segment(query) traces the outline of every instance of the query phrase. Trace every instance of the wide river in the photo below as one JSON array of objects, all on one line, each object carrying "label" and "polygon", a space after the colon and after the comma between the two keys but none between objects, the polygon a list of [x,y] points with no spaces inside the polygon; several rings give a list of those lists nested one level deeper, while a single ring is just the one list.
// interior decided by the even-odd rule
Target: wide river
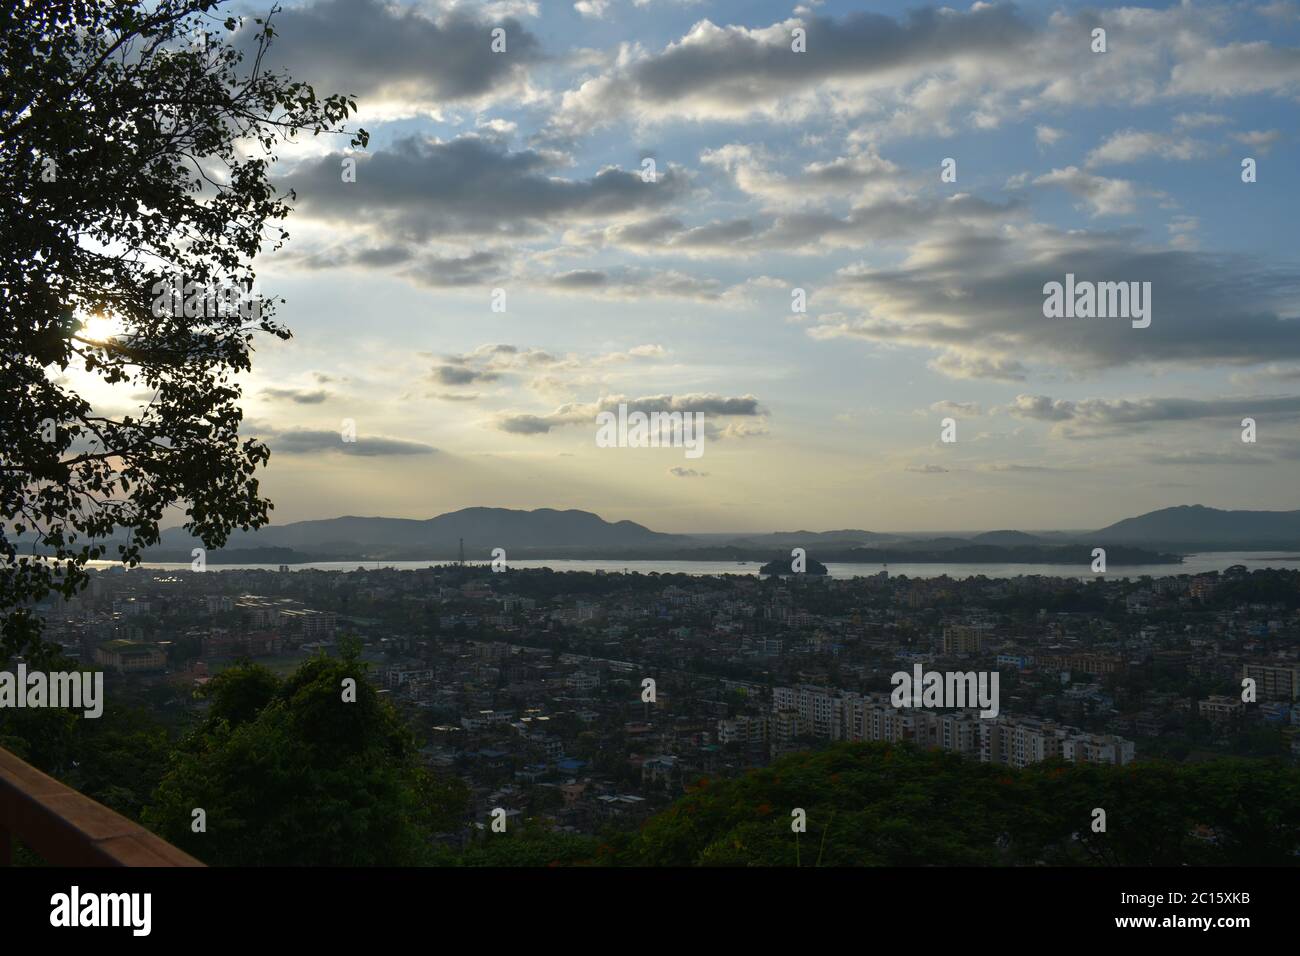
[{"label": "wide river", "polygon": [[[874,575],[885,569],[892,576],[906,575],[911,578],[931,578],[945,576],[963,578],[981,575],[992,578],[1007,578],[1025,575],[1090,578],[1094,576],[1087,566],[1048,564],[984,564],[930,563],[864,564],[827,563],[830,577],[840,579]],[[508,562],[511,568],[551,568],[557,571],[593,571],[704,575],[733,574],[757,574],[761,562],[539,559]],[[1289,552],[1207,552],[1187,555],[1181,564],[1112,566],[1107,576],[1111,578],[1192,574],[1223,570],[1234,565],[1243,565],[1249,569],[1276,568],[1300,569],[1300,555]],[[307,569],[341,571],[379,567],[406,570],[419,569],[446,562],[416,561],[371,562],[337,561],[289,565],[291,570]],[[208,570],[278,570],[276,564],[225,564],[211,563]],[[189,563],[146,563],[141,566],[154,569],[190,570]],[[114,562],[91,562],[91,567],[114,567]]]}]

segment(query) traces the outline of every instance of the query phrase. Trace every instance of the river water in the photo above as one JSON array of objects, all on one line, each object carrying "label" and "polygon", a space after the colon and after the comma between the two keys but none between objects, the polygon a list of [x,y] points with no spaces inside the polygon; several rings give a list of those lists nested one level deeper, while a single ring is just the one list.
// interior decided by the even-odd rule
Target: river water
[{"label": "river water", "polygon": [[[870,576],[886,569],[891,577],[904,575],[910,578],[932,578],[944,576],[963,578],[981,575],[992,578],[1008,578],[1024,575],[1094,578],[1088,566],[1045,564],[904,563],[891,564],[827,563],[829,576],[836,579]],[[575,559],[539,559],[507,562],[510,568],[550,568],[556,571],[592,571],[703,575],[736,574],[755,575],[761,566],[760,562]],[[1205,552],[1186,556],[1181,564],[1112,566],[1106,576],[1110,578],[1195,574],[1223,570],[1234,565],[1244,565],[1247,569],[1276,568],[1300,569],[1300,555],[1289,552]],[[450,562],[416,561],[387,561],[363,563],[355,561],[333,561],[289,565],[290,570],[348,571],[363,568],[419,569]],[[209,572],[227,570],[278,570],[277,564],[226,564],[210,563]],[[188,571],[191,564],[144,562],[142,568]],[[112,562],[91,562],[91,567],[107,568],[117,566]]]}]

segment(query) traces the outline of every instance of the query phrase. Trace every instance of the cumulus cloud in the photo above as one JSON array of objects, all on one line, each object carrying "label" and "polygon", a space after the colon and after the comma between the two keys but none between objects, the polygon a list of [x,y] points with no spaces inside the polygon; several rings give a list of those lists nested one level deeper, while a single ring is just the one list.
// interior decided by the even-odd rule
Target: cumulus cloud
[{"label": "cumulus cloud", "polygon": [[[1021,47],[1033,33],[1027,22],[1009,5],[978,4],[967,12],[932,8],[914,11],[901,20],[875,13],[854,13],[838,20],[809,14],[757,28],[717,25],[706,19],[695,24],[687,34],[655,54],[628,47],[611,71],[588,80],[564,95],[556,124],[561,129],[583,132],[634,110],[642,118],[741,119],[758,115],[796,117],[789,109],[789,101],[803,102],[820,88],[829,93],[860,92],[864,84],[918,78],[964,58],[997,57]],[[793,28],[805,29],[809,54],[792,53],[791,36]]]},{"label": "cumulus cloud", "polygon": [[[865,310],[860,317],[812,326],[808,334],[821,339],[855,337],[884,344],[932,348],[941,354],[935,368],[962,376],[1014,378],[1030,363],[1048,364],[1078,373],[1138,364],[1243,366],[1300,359],[1300,325],[1295,321],[1300,272],[1295,267],[1188,250],[1148,248],[1137,243],[1133,232],[1065,232],[1038,225],[991,234],[916,243],[908,261],[899,268],[841,270],[832,292]],[[1063,281],[1068,272],[1079,281],[1151,283],[1151,326],[1135,330],[1126,319],[1051,319],[1043,317],[1044,285]]]},{"label": "cumulus cloud", "polygon": [[438,449],[423,443],[358,433],[354,442],[344,442],[339,431],[299,429],[279,431],[260,427],[258,433],[273,451],[288,454],[305,454],[326,452],[365,457],[422,455],[435,453]]},{"label": "cumulus cloud", "polygon": [[265,388],[259,393],[262,397],[272,401],[287,401],[299,404],[321,404],[328,398],[328,393],[324,389],[308,390],[289,388]]},{"label": "cumulus cloud", "polygon": [[431,374],[435,381],[443,385],[456,386],[495,381],[499,377],[497,373],[490,371],[478,370],[462,366],[450,365],[436,367]]},{"label": "cumulus cloud", "polygon": [[1181,128],[1191,129],[1223,125],[1230,122],[1230,118],[1222,114],[1202,112],[1194,112],[1192,113],[1179,113],[1174,118],[1174,124]]},{"label": "cumulus cloud", "polygon": [[1087,399],[1078,401],[1053,399],[1048,396],[1021,394],[1003,411],[1015,417],[1052,423],[1057,433],[1067,437],[1091,437],[1099,433],[1121,430],[1127,432],[1164,424],[1226,419],[1237,423],[1244,417],[1269,417],[1275,420],[1300,418],[1300,396],[1234,396],[1215,399],[1193,399],[1177,397],[1157,397],[1133,399]]},{"label": "cumulus cloud", "polygon": [[944,415],[979,416],[983,414],[982,406],[977,402],[961,402],[949,400],[942,400],[929,405],[929,412]]},{"label": "cumulus cloud", "polygon": [[729,144],[702,152],[700,159],[702,164],[726,172],[738,189],[771,205],[800,204],[821,200],[828,196],[850,196],[862,191],[864,187],[892,184],[898,181],[902,170],[894,163],[880,155],[873,144],[830,160],[805,163],[792,175],[774,170],[775,160],[764,147],[744,144]]},{"label": "cumulus cloud", "polygon": [[827,211],[792,211],[769,217],[743,218],[691,226],[672,216],[662,216],[607,228],[587,235],[587,242],[644,251],[660,251],[698,257],[736,257],[771,252],[816,254],[828,248],[853,248],[868,242],[893,243],[945,229],[955,230],[972,225],[986,225],[1021,216],[1027,207],[1017,198],[998,203],[961,193],[941,198],[883,198],[854,206],[843,214]]},{"label": "cumulus cloud", "polygon": [[[1016,359],[1003,356],[986,356],[953,351],[947,351],[927,363],[930,368],[950,378],[959,379],[984,379],[1008,382],[1024,381],[1027,376],[1027,368]],[[819,337],[835,337],[835,333],[822,329]],[[828,329],[847,328],[852,326],[832,326]]]},{"label": "cumulus cloud", "polygon": [[379,233],[412,242],[463,237],[520,238],[540,236],[552,227],[586,219],[600,219],[665,206],[682,196],[686,189],[685,175],[674,169],[663,170],[655,183],[642,182],[640,174],[608,167],[587,178],[566,179],[558,175],[564,161],[561,156],[532,149],[512,151],[499,138],[471,133],[446,141],[411,136],[396,141],[390,148],[356,156],[356,183],[340,182],[341,153],[302,162],[283,182],[297,192],[299,215],[346,226],[361,224]]},{"label": "cumulus cloud", "polygon": [[1206,155],[1207,145],[1188,137],[1179,137],[1153,131],[1142,131],[1130,129],[1114,133],[1088,154],[1084,164],[1090,167],[1133,163],[1152,157],[1158,157],[1163,160],[1191,160]]},{"label": "cumulus cloud", "polygon": [[1170,76],[1169,93],[1173,95],[1205,95],[1217,97],[1229,97],[1263,93],[1279,95],[1293,95],[1300,90],[1300,49],[1275,46],[1265,41],[1236,42],[1223,46],[1201,50],[1174,66]]},{"label": "cumulus cloud", "polygon": [[1048,147],[1054,145],[1067,135],[1064,130],[1046,125],[1039,125],[1035,127],[1035,137],[1036,141],[1039,146]]},{"label": "cumulus cloud", "polygon": [[[497,19],[485,12],[452,5],[414,7],[372,0],[322,0],[279,10],[272,21],[279,37],[271,46],[267,66],[312,84],[318,92],[355,94],[365,115],[379,115],[387,118],[425,114],[437,116],[450,104],[473,103],[482,105],[502,97],[518,97],[531,67],[544,60],[539,39],[512,17]],[[495,54],[490,49],[491,30],[497,26],[506,31],[508,55]],[[238,40],[248,46],[255,27],[249,20]]]},{"label": "cumulus cloud", "polygon": [[1291,366],[1270,365],[1250,372],[1233,374],[1232,379],[1235,384],[1244,385],[1255,385],[1300,382],[1300,366]]},{"label": "cumulus cloud", "polygon": [[[1237,96],[1260,92],[1287,95],[1300,88],[1300,51],[1263,41],[1218,45],[1230,17],[1226,7],[1183,4],[1154,8],[1128,6],[1031,17],[1009,4],[977,3],[964,10],[931,7],[897,17],[865,12],[824,18],[803,4],[794,17],[765,26],[718,25],[706,19],[660,50],[648,50],[636,43],[625,43],[601,73],[586,77],[564,94],[554,124],[555,135],[570,136],[628,118],[642,123],[767,120],[794,123],[819,115],[859,121],[861,136],[951,135],[961,126],[987,130],[1041,111],[1106,104],[1145,105],[1188,95]],[[1122,55],[1095,56],[1085,40],[1097,25],[1123,40]],[[806,30],[808,53],[791,53],[791,34],[796,27]]]},{"label": "cumulus cloud", "polygon": [[1074,166],[1069,166],[1062,169],[1056,169],[1033,180],[1036,185],[1059,186],[1084,200],[1095,216],[1123,215],[1133,212],[1139,191],[1131,181],[1090,174]]},{"label": "cumulus cloud", "polygon": [[[626,404],[629,413],[639,411],[648,414],[655,412],[701,413],[710,417],[752,417],[765,414],[755,396],[728,397],[707,393],[692,393],[680,395],[661,395],[630,398],[623,396],[607,396],[593,403],[567,403],[546,414],[501,414],[495,421],[496,428],[509,433],[527,435],[545,434],[558,427],[577,424],[594,425],[597,413],[604,411],[618,412],[620,404]],[[743,437],[757,433],[738,429],[730,432],[723,428],[713,432],[709,437]]]},{"label": "cumulus cloud", "polygon": [[1233,134],[1232,138],[1236,141],[1252,148],[1263,154],[1267,154],[1271,148],[1281,137],[1281,132],[1277,130],[1253,130],[1245,132]]},{"label": "cumulus cloud", "polygon": [[[621,375],[634,375],[648,365],[666,360],[669,351],[657,343],[644,343],[625,349],[600,351],[555,353],[547,350],[504,343],[487,343],[465,353],[441,356],[429,374],[433,383],[458,389],[497,381],[509,386],[521,380],[536,394],[553,398],[566,398],[580,388],[607,387],[611,378]],[[433,396],[445,400],[471,400],[458,397],[465,392],[439,392]],[[526,432],[529,426],[525,419],[517,428]]]},{"label": "cumulus cloud", "polygon": [[604,269],[579,269],[531,280],[556,291],[583,294],[596,294],[625,299],[638,299],[647,295],[672,297],[712,301],[720,299],[726,290],[720,281],[711,277],[700,277],[674,270],[647,269],[630,266],[621,266]]},{"label": "cumulus cloud", "polygon": [[396,274],[419,285],[437,288],[448,288],[487,285],[504,280],[510,273],[510,259],[499,251],[477,251],[462,255],[443,256],[420,250],[418,246],[385,244],[371,246],[346,242],[299,253],[295,251],[280,255],[280,261],[291,267],[331,271],[344,268],[391,270]]}]

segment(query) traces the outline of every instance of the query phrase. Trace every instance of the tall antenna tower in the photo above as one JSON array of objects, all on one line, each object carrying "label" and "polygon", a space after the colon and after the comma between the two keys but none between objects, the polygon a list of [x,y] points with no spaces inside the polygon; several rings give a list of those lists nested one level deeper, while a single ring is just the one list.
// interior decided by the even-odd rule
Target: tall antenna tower
[{"label": "tall antenna tower", "polygon": [[463,566],[465,561],[464,550],[463,537],[459,539],[459,555],[458,564]]}]

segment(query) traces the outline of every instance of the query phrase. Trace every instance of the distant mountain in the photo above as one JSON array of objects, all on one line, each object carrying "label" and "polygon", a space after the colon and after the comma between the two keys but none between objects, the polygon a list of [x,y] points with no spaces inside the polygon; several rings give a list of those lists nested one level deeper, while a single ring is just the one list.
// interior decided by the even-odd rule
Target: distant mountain
[{"label": "distant mountain", "polygon": [[[531,511],[480,507],[463,509],[425,520],[351,516],[267,526],[254,532],[236,532],[229,537],[227,549],[289,548],[324,558],[331,556],[418,559],[456,557],[462,538],[467,558],[486,561],[494,548],[504,548],[508,554],[541,549],[556,552],[583,550],[610,552],[681,547],[692,544],[690,537],[654,532],[632,521],[607,522],[595,514],[577,510],[538,509]],[[160,549],[187,548],[196,542],[180,528],[165,531]]]},{"label": "distant mountain", "polygon": [[893,550],[902,552],[913,551],[922,552],[920,551],[932,552],[948,550],[953,550],[970,546],[971,542],[969,539],[950,536],[931,538],[910,538],[899,541],[891,546]]},{"label": "distant mountain", "polygon": [[[468,508],[424,520],[351,516],[274,525],[252,532],[233,532],[218,562],[235,560],[233,552],[251,553],[251,549],[281,549],[295,553],[284,560],[443,560],[456,557],[462,537],[467,560],[488,561],[493,548],[505,548],[508,558],[610,558],[684,560],[768,561],[773,551],[802,547],[826,561],[950,561],[976,564],[988,561],[1074,563],[1074,549],[1101,545],[1130,549],[1130,564],[1169,559],[1155,552],[1300,549],[1300,512],[1224,511],[1195,505],[1167,508],[1117,522],[1098,531],[1028,533],[1007,529],[959,537],[955,535],[887,534],[862,530],[679,534],[658,533],[632,521],[611,522],[581,510]],[[161,544],[149,553],[153,561],[166,552],[185,560],[197,542],[180,528],[164,531]]]},{"label": "distant mountain", "polygon": [[971,538],[971,542],[977,544],[985,544],[1006,547],[1033,546],[1048,543],[1054,543],[1043,537],[1013,530],[1000,530],[982,533]]},{"label": "distant mountain", "polygon": [[[822,559],[835,563],[896,564],[938,563],[943,564],[1020,564],[1073,565],[1086,570],[1093,559],[1089,544],[1026,546],[971,545],[968,541],[964,547],[927,549],[857,549],[842,554],[817,552]],[[1180,555],[1124,545],[1111,544],[1107,549],[1108,565],[1113,567],[1155,564],[1179,564],[1182,560]]]},{"label": "distant mountain", "polygon": [[1090,537],[1102,542],[1131,543],[1153,548],[1172,547],[1199,550],[1218,550],[1251,549],[1300,546],[1300,511],[1227,511],[1195,505],[1166,508],[1123,520],[1095,532]]},{"label": "distant mountain", "polygon": [[747,549],[782,548],[821,546],[855,547],[896,540],[895,536],[861,530],[839,530],[823,532],[801,531],[791,532],[775,532],[764,534],[751,534],[725,539],[725,546]]}]

